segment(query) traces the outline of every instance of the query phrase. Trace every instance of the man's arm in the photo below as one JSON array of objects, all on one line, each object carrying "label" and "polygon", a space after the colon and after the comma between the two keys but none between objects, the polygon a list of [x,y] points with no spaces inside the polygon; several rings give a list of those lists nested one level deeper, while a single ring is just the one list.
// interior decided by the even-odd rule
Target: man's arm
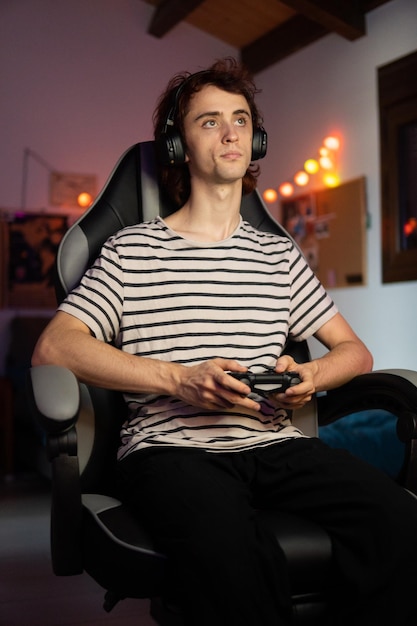
[{"label": "man's arm", "polygon": [[246,385],[227,375],[227,371],[243,372],[247,369],[232,359],[213,359],[199,365],[189,367],[179,364],[129,354],[95,338],[83,322],[64,312],[58,311],[39,338],[32,357],[32,365],[51,364],[63,366],[71,370],[80,381],[93,385],[133,393],[151,393],[169,395],[179,398],[192,405],[208,409],[228,408],[238,404],[254,410],[259,410],[259,404],[246,397],[250,390]]},{"label": "man's arm", "polygon": [[311,399],[313,393],[335,388],[347,382],[357,375],[368,372],[372,369],[373,361],[372,355],[341,314],[337,313],[332,319],[327,322],[316,332],[315,337],[329,350],[325,355],[308,363],[298,364],[289,356],[279,357],[276,367],[277,372],[290,371],[295,371],[299,373],[302,383],[288,389],[285,393],[277,396],[278,403],[287,408],[299,408]]},{"label": "man's arm", "polygon": [[373,358],[370,352],[340,313],[321,327],[315,336],[329,351],[322,357],[311,362],[316,391],[322,391],[337,387],[349,381],[355,376],[371,371],[373,366]]}]

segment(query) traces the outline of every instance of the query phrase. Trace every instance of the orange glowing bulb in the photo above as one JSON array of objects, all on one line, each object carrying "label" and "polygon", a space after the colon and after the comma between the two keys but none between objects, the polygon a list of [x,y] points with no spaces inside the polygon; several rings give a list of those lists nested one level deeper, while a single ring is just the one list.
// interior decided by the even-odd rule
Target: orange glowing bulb
[{"label": "orange glowing bulb", "polygon": [[77,202],[80,207],[85,208],[89,207],[92,203],[93,199],[91,194],[87,192],[83,192],[79,194],[77,198]]},{"label": "orange glowing bulb", "polygon": [[404,234],[408,237],[409,236],[417,230],[417,219],[415,218],[409,218],[409,219],[404,225],[403,230]]},{"label": "orange glowing bulb", "polygon": [[330,170],[333,168],[333,162],[331,158],[327,156],[321,156],[319,160],[320,165],[323,169]]},{"label": "orange glowing bulb", "polygon": [[310,174],[316,174],[319,169],[319,163],[314,159],[309,159],[305,161],[304,166],[305,171]]},{"label": "orange glowing bulb", "polygon": [[288,182],[284,182],[286,183],[281,184],[279,188],[279,191],[282,196],[287,197],[292,195],[294,191],[293,185]]},{"label": "orange glowing bulb", "polygon": [[309,181],[309,176],[305,171],[301,170],[295,174],[294,179],[295,183],[299,186],[305,186]]},{"label": "orange glowing bulb", "polygon": [[340,184],[340,180],[339,176],[335,173],[327,173],[323,176],[323,180],[324,184],[328,187],[336,187]]},{"label": "orange glowing bulb", "polygon": [[329,136],[325,138],[323,142],[325,146],[329,149],[334,151],[339,149],[340,145],[340,142],[338,138],[333,136]]},{"label": "orange glowing bulb", "polygon": [[272,188],[268,188],[270,189],[266,189],[263,193],[263,198],[265,202],[272,203],[276,201],[278,196],[278,194],[276,190]]}]

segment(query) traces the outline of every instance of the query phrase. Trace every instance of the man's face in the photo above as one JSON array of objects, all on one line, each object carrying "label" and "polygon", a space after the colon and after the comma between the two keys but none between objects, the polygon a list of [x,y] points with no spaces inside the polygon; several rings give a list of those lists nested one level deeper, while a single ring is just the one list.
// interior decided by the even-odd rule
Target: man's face
[{"label": "man's face", "polygon": [[212,85],[207,85],[193,95],[190,102],[190,107],[184,119],[184,130],[187,148],[187,161],[189,165],[191,178],[198,178],[209,183],[218,184],[230,183],[243,178],[250,163],[252,147],[252,137],[253,129],[250,108],[244,96],[227,92]]}]

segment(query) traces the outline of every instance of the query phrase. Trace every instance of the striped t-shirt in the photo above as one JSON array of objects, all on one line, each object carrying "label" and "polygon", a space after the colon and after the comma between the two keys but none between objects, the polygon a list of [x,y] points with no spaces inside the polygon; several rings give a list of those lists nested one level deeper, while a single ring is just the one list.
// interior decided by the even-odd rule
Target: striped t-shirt
[{"label": "striped t-shirt", "polygon": [[[191,365],[216,357],[234,359],[256,372],[274,366],[289,337],[300,341],[309,337],[337,313],[336,307],[292,241],[282,236],[259,231],[242,220],[233,234],[224,241],[207,243],[187,240],[170,229],[162,219],[158,217],[151,221],[125,228],[109,239],[102,248],[101,254],[60,308],[82,320],[96,337],[134,355]],[[199,409],[167,395],[125,393],[129,418],[122,428],[119,459],[134,450],[152,446],[192,446],[214,451],[234,451],[267,445],[286,438],[303,435],[292,424],[285,410],[275,408],[267,401],[262,402],[260,413],[237,406],[221,412]]]}]

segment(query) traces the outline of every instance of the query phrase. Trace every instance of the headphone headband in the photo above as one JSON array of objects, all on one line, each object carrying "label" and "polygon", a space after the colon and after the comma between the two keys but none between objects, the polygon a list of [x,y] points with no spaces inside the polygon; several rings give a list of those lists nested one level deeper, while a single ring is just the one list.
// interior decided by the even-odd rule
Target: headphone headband
[{"label": "headphone headband", "polygon": [[171,97],[172,103],[163,127],[163,132],[167,132],[167,130],[175,125],[175,117],[177,110],[179,98],[182,92],[188,83],[194,78],[201,75],[209,74],[211,70],[203,70],[192,74],[191,74],[183,80],[183,81],[174,91]]}]

